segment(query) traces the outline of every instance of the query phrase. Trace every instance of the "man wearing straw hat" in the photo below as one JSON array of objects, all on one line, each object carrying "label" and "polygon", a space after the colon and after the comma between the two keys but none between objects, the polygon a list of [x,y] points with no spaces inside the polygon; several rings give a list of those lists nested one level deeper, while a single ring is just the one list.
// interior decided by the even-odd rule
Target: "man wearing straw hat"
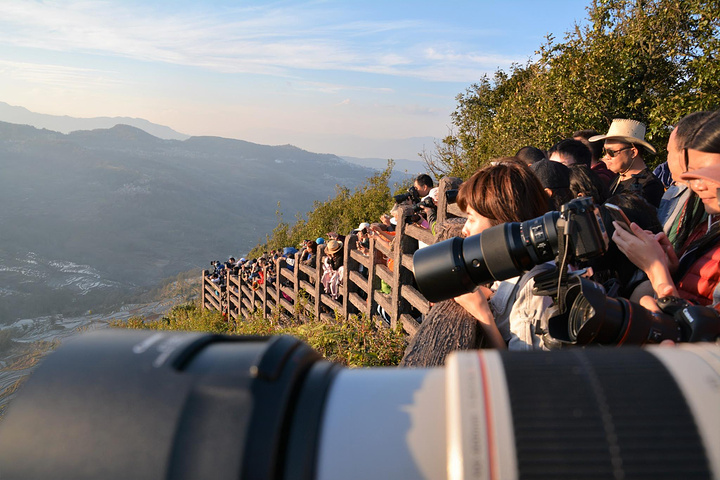
[{"label": "man wearing straw hat", "polygon": [[646,166],[643,156],[644,150],[655,153],[655,148],[644,140],[646,129],[644,124],[635,120],[627,119],[614,119],[606,135],[599,135],[589,138],[590,143],[604,140],[605,155],[603,159],[609,169],[618,175],[609,187],[611,195],[630,192],[640,194],[651,204],[657,208],[664,193],[664,186]]}]

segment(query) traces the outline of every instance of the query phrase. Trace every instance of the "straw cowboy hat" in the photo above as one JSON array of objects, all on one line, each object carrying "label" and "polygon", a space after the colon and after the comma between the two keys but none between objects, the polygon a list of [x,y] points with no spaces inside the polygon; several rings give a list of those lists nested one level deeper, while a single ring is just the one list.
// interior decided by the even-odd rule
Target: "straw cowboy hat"
[{"label": "straw cowboy hat", "polygon": [[627,119],[613,119],[607,134],[594,136],[587,139],[591,142],[594,142],[607,139],[620,141],[624,143],[639,144],[643,146],[651,152],[656,154],[656,149],[645,140],[646,128],[645,124],[635,120]]},{"label": "straw cowboy hat", "polygon": [[331,240],[329,243],[328,241],[325,251],[328,254],[333,254],[341,250],[344,244],[340,241],[335,240]]}]

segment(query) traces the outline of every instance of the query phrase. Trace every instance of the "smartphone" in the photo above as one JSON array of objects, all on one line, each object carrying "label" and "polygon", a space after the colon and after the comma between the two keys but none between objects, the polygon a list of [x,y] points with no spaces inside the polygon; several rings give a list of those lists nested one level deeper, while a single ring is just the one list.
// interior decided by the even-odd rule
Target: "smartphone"
[{"label": "smartphone", "polygon": [[634,235],[634,233],[631,228],[630,225],[631,222],[621,208],[613,204],[609,203],[604,204],[608,209],[609,213],[613,219],[615,221],[625,230],[630,233]]}]

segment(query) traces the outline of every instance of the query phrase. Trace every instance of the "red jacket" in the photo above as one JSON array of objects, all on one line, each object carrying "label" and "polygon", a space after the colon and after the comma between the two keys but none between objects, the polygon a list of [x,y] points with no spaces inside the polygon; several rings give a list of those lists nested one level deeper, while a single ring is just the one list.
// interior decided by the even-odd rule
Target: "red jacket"
[{"label": "red jacket", "polygon": [[677,284],[679,294],[682,298],[692,301],[701,305],[711,305],[715,303],[714,298],[714,294],[716,289],[720,283],[720,244],[717,244],[705,252],[698,258],[695,261]]}]

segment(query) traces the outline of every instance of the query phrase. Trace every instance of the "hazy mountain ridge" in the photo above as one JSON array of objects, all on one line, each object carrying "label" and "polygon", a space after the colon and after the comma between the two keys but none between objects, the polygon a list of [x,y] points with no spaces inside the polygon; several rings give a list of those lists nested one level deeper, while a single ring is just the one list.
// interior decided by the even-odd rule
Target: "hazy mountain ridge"
[{"label": "hazy mountain ridge", "polygon": [[[418,165],[422,165],[417,153],[433,148],[437,139],[430,137],[414,137],[399,139],[370,139],[353,135],[342,135],[322,133],[298,133],[290,134],[284,131],[278,131],[273,133],[286,142],[304,145],[310,150],[320,152],[365,152],[360,155],[349,155],[341,157],[352,163],[382,170],[386,167],[388,157],[396,160],[397,165],[395,170],[398,175],[407,170],[411,175]],[[38,128],[66,134],[77,131],[88,131],[100,129],[110,129],[117,125],[128,125],[142,130],[159,139],[170,140],[188,140],[190,136],[176,131],[169,127],[153,123],[141,118],[119,117],[105,117],[83,118],[42,114],[32,112],[25,108],[0,102],[0,121],[16,124],[29,125]],[[267,138],[267,132],[253,132],[261,138]],[[290,148],[298,148],[289,145],[285,145]]]},{"label": "hazy mountain ridge", "polygon": [[[279,201],[286,220],[311,209],[314,200],[325,200],[334,194],[336,183],[353,187],[374,173],[329,154],[315,154],[290,146],[273,147],[217,137],[193,137],[184,141],[160,139],[134,127],[119,125],[114,128],[65,134],[0,121],[0,285],[22,285],[20,292],[0,294],[0,321],[28,314],[63,313],[63,308],[54,308],[64,294],[75,311],[98,308],[90,303],[92,298],[112,297],[103,284],[127,290],[148,285],[191,268],[209,268],[209,261],[246,252],[277,224],[275,212]],[[49,268],[40,269],[55,280],[14,269],[30,252],[49,262],[65,262],[89,267],[97,275],[72,281]],[[38,311],[39,298],[52,299],[52,311]],[[78,282],[90,291],[78,290]]]},{"label": "hazy mountain ridge", "polygon": [[10,123],[31,125],[41,129],[47,129],[65,134],[79,130],[107,129],[119,124],[130,125],[163,139],[169,139],[184,140],[190,137],[165,126],[156,124],[140,118],[120,117],[107,117],[79,118],[35,113],[23,107],[10,105],[0,101],[0,120]]}]

